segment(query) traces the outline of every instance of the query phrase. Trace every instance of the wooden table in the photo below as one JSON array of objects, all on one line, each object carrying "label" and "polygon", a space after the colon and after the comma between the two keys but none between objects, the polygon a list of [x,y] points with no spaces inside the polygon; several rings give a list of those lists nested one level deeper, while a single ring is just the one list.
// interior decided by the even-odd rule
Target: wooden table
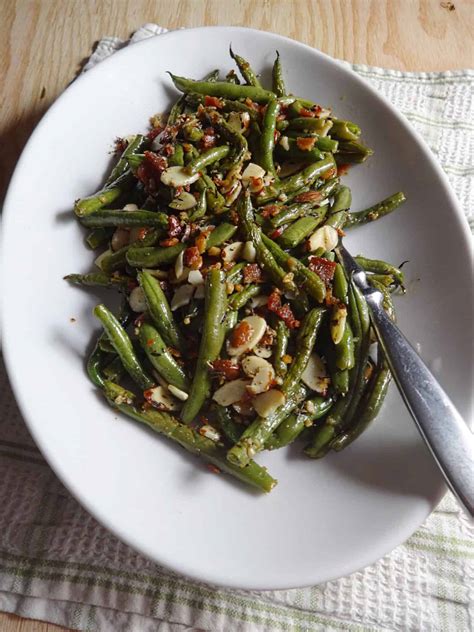
[{"label": "wooden table", "polygon": [[[474,3],[470,0],[455,0],[451,3],[430,0],[138,0],[0,0],[2,16],[0,38],[0,92],[3,98],[0,113],[0,200],[2,200],[9,178],[21,151],[37,121],[80,69],[96,41],[103,35],[113,35],[125,38],[145,22],[155,22],[168,27],[211,25],[234,25],[249,26],[282,34],[312,45],[333,56],[353,62],[413,71],[418,70],[432,71],[472,67],[472,41],[474,33]],[[0,613],[0,631],[5,632],[51,632],[65,629],[53,625],[31,621]]]}]

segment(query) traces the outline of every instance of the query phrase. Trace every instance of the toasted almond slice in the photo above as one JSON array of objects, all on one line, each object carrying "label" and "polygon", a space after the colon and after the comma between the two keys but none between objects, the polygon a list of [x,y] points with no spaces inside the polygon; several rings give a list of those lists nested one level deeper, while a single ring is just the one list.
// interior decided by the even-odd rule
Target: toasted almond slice
[{"label": "toasted almond slice", "polygon": [[229,355],[234,356],[239,356],[253,349],[258,344],[265,333],[266,329],[266,321],[260,316],[253,315],[245,318],[235,327],[238,327],[241,323],[245,322],[250,326],[251,332],[248,340],[243,344],[237,347],[233,347],[230,343],[228,350]]},{"label": "toasted almond slice", "polygon": [[168,385],[168,389],[173,396],[182,401],[186,401],[188,399],[189,395],[184,391],[178,388],[173,385]]},{"label": "toasted almond slice", "polygon": [[271,357],[272,353],[272,351],[271,347],[263,346],[256,346],[253,350],[254,354],[261,358],[265,359]]},{"label": "toasted almond slice", "polygon": [[275,373],[273,367],[269,363],[262,359],[267,365],[259,368],[256,373],[252,380],[251,384],[247,388],[248,392],[253,395],[257,395],[264,392],[268,391],[273,383],[275,377]]},{"label": "toasted almond slice", "polygon": [[167,168],[161,175],[160,181],[164,184],[175,188],[182,187],[189,185],[195,182],[199,179],[200,175],[199,173],[194,174],[190,175],[186,172],[185,168],[181,166],[173,166]]},{"label": "toasted almond slice", "polygon": [[174,311],[179,308],[189,303],[193,295],[195,288],[193,285],[188,284],[178,287],[173,296],[171,302],[171,310]]},{"label": "toasted almond slice", "polygon": [[217,429],[212,426],[208,424],[205,424],[199,428],[199,434],[200,434],[205,437],[216,443],[219,442],[220,438],[220,434],[217,430]]},{"label": "toasted almond slice", "polygon": [[175,276],[178,281],[180,280],[183,274],[184,270],[184,251],[181,251],[176,258],[175,263],[174,269],[175,273]]},{"label": "toasted almond slice", "polygon": [[253,407],[259,416],[265,418],[267,417],[285,403],[286,399],[284,394],[279,389],[271,389],[256,396],[253,401]]},{"label": "toasted almond slice", "polygon": [[170,394],[164,387],[160,385],[161,386],[155,386],[149,389],[144,393],[145,399],[153,405],[163,409],[171,411],[179,409],[179,404],[173,398]]},{"label": "toasted almond slice", "polygon": [[123,208],[123,210],[128,211],[134,211],[138,210],[138,206],[137,205],[133,203],[128,203],[130,204],[126,204]]},{"label": "toasted almond slice", "polygon": [[331,317],[330,325],[331,337],[334,343],[337,344],[341,341],[343,336],[347,318],[347,307],[343,304],[337,304],[333,306]]},{"label": "toasted almond slice", "polygon": [[197,202],[196,198],[190,193],[185,191],[183,191],[170,202],[168,206],[173,209],[183,211],[188,210],[196,206]]},{"label": "toasted almond slice", "polygon": [[202,285],[204,282],[204,278],[202,274],[199,270],[191,270],[188,275],[188,281],[191,285],[195,286]]},{"label": "toasted almond slice", "polygon": [[139,313],[146,311],[147,307],[145,296],[143,289],[139,286],[136,286],[131,292],[128,299],[130,307],[131,307],[132,311]]},{"label": "toasted almond slice", "polygon": [[238,133],[243,133],[248,129],[250,122],[250,116],[248,112],[230,112],[228,119],[228,124],[230,128],[234,131]]},{"label": "toasted almond slice", "polygon": [[122,228],[117,228],[114,232],[112,236],[111,243],[111,247],[114,252],[125,246],[129,244],[130,240],[130,231],[126,229]]},{"label": "toasted almond slice", "polygon": [[310,251],[314,251],[322,247],[324,251],[331,251],[337,246],[339,237],[336,229],[331,226],[322,226],[315,231],[310,237],[308,241]]},{"label": "toasted almond slice", "polygon": [[279,144],[285,151],[289,151],[290,148],[289,143],[289,138],[286,136],[284,135],[280,137]]},{"label": "toasted almond slice", "polygon": [[263,178],[266,172],[263,168],[258,165],[254,163],[249,163],[245,169],[242,174],[242,182],[246,187],[250,183],[251,179],[256,178]]},{"label": "toasted almond slice", "polygon": [[224,262],[230,263],[236,260],[240,255],[244,247],[244,243],[238,241],[230,244],[224,247],[221,252],[221,256]]},{"label": "toasted almond slice", "polygon": [[214,392],[212,399],[222,406],[228,406],[241,400],[246,393],[246,388],[250,381],[243,379],[238,379],[227,382]]},{"label": "toasted almond slice", "polygon": [[230,207],[235,201],[238,197],[242,189],[242,185],[240,181],[236,180],[235,183],[230,190],[226,193],[225,198],[225,205],[226,207]]},{"label": "toasted almond slice", "polygon": [[252,297],[250,301],[250,306],[254,309],[258,307],[260,307],[267,304],[269,296],[267,295],[259,295]]},{"label": "toasted almond slice", "polygon": [[322,360],[318,354],[312,353],[302,375],[302,381],[311,389],[321,394],[325,394],[329,385],[329,378],[327,374],[326,368]]},{"label": "toasted almond slice", "polygon": [[272,368],[271,364],[266,360],[262,358],[255,355],[250,355],[245,357],[242,361],[242,369],[246,375],[253,378],[261,368],[269,367]]},{"label": "toasted almond slice", "polygon": [[242,255],[243,259],[250,263],[251,263],[255,262],[256,258],[256,250],[254,245],[252,241],[246,241],[243,248],[242,253]]}]

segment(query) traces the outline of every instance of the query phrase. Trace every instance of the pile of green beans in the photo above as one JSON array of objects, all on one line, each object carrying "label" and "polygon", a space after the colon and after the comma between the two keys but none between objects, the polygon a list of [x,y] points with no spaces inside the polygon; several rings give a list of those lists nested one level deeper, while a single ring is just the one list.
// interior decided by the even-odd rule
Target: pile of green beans
[{"label": "pile of green beans", "polygon": [[[277,53],[272,72],[272,89],[267,89],[247,60],[230,50],[241,78],[232,70],[221,79],[217,69],[198,80],[169,75],[180,94],[166,118],[155,117],[153,129],[118,142],[116,164],[98,192],[76,201],[73,209],[80,224],[87,229],[86,246],[97,251],[94,270],[64,277],[74,286],[114,289],[123,297],[118,317],[102,303],[93,308],[102,330],[85,365],[88,377],[112,408],[147,426],[207,461],[214,473],[222,471],[263,492],[270,492],[277,482],[255,459],[261,451],[279,449],[301,440],[305,455],[318,459],[331,450],[340,451],[353,442],[379,413],[391,378],[382,352],[376,348],[366,302],[350,279],[337,253],[338,238],[348,229],[385,217],[406,200],[401,191],[365,209],[353,212],[351,190],[340,181],[349,166],[362,163],[374,152],[362,142],[358,124],[338,118],[331,111],[287,91],[283,61]],[[384,309],[394,319],[393,293],[404,288],[404,272],[390,263],[360,255],[356,260],[366,270],[369,283],[382,293]]]}]

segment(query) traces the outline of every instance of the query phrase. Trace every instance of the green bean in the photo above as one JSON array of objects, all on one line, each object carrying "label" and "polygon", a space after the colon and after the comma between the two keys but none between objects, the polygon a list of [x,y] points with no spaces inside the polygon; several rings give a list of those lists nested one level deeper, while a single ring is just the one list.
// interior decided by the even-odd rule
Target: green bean
[{"label": "green bean", "polygon": [[288,138],[288,149],[284,149],[280,142],[277,146],[277,155],[280,160],[288,160],[306,162],[311,162],[311,163],[322,160],[325,155],[320,149],[315,146],[308,149],[301,149],[297,144],[296,140],[292,138]]},{"label": "green bean", "polygon": [[[248,113],[252,120],[257,120],[258,114],[255,109],[240,101],[230,99],[222,98],[221,96],[221,110],[224,112],[235,112],[235,111]],[[205,105],[205,96],[200,94],[188,94],[186,98],[188,100],[196,105]]]},{"label": "green bean", "polygon": [[77,274],[70,274],[62,278],[77,286],[97,287],[114,288],[128,287],[131,281],[130,277],[122,275],[110,276],[104,273],[100,272],[99,273]]},{"label": "green bean", "polygon": [[105,394],[110,405],[135,420],[146,425],[156,432],[164,435],[190,452],[199,456],[219,469],[256,488],[268,493],[278,482],[271,477],[265,468],[252,461],[244,468],[235,467],[225,459],[225,450],[215,442],[203,436],[189,426],[179,423],[177,419],[168,413],[152,409],[140,410],[130,402],[130,394],[119,386],[106,381]]},{"label": "green bean", "polygon": [[218,212],[221,211],[225,204],[225,201],[223,197],[217,189],[215,184],[212,179],[207,174],[203,173],[195,185],[197,190],[201,193],[204,191],[206,195],[206,203],[210,211]]},{"label": "green bean", "polygon": [[209,82],[197,81],[177,76],[169,73],[174,84],[177,89],[185,93],[196,93],[211,96],[233,99],[242,99],[249,98],[258,103],[265,103],[273,97],[273,93],[262,88],[248,85],[243,86],[225,82]]},{"label": "green bean", "polygon": [[114,355],[110,362],[103,368],[103,373],[105,378],[110,381],[118,381],[123,375],[125,371],[122,362],[118,356]]},{"label": "green bean", "polygon": [[185,101],[184,97],[180,97],[172,107],[168,116],[167,123],[167,127],[169,127],[176,124],[180,116],[184,113]]},{"label": "green bean", "polygon": [[323,159],[312,164],[311,164],[300,172],[281,181],[281,192],[288,193],[298,190],[304,186],[311,185],[317,177],[334,167],[334,160],[331,154]]},{"label": "green bean", "polygon": [[74,207],[74,211],[77,217],[82,219],[86,216],[99,210],[115,201],[127,190],[134,184],[135,180],[130,171],[127,171],[111,184],[90,196],[77,200]]},{"label": "green bean", "polygon": [[129,141],[116,165],[115,165],[105,183],[105,187],[109,186],[125,173],[128,171],[129,167],[127,158],[130,156],[140,152],[146,145],[147,141],[140,133],[131,138]]},{"label": "green bean", "polygon": [[240,81],[236,73],[232,68],[227,74],[225,78],[226,81],[232,83],[239,85],[240,85]]},{"label": "green bean", "polygon": [[382,260],[370,259],[360,255],[355,257],[356,262],[366,271],[384,275],[391,275],[399,285],[404,283],[404,274],[400,269]]},{"label": "green bean", "polygon": [[327,130],[328,131],[332,128],[332,124],[330,120],[311,117],[300,117],[291,119],[289,123],[289,129],[294,130],[300,130],[304,132],[310,132],[323,133]]},{"label": "green bean", "polygon": [[370,274],[367,278],[371,277],[370,278],[371,282],[373,280],[384,286],[385,288],[389,288],[390,286],[397,285],[393,276],[389,274]]},{"label": "green bean", "polygon": [[357,140],[360,135],[361,131],[359,126],[349,121],[345,121],[336,119],[332,119],[332,127],[331,132],[333,136],[342,140],[354,141]]},{"label": "green bean", "polygon": [[337,263],[334,273],[333,282],[333,287],[332,292],[335,297],[347,305],[348,299],[348,284],[347,279],[345,275],[344,270],[340,263]]},{"label": "green bean", "polygon": [[[314,139],[314,145],[312,149],[320,150],[320,152],[331,152],[333,153],[337,151],[340,143],[329,136],[319,136],[315,133],[309,132],[304,132],[297,130],[288,129],[284,134],[288,139],[288,156],[297,159],[301,154],[298,152],[305,152],[306,154],[312,150],[301,149],[298,145],[298,139],[303,139],[307,138]],[[280,155],[285,155],[282,151]],[[317,151],[314,155],[318,156]],[[279,147],[283,148],[281,143]],[[320,159],[324,156],[320,155]]]},{"label": "green bean", "polygon": [[358,225],[364,224],[378,219],[392,212],[407,200],[403,192],[399,192],[362,211],[351,213],[349,215],[345,226],[349,228]]},{"label": "green bean", "polygon": [[103,304],[99,304],[94,309],[94,314],[101,322],[105,332],[121,361],[125,369],[132,379],[143,389],[148,389],[153,386],[153,382],[141,366],[138,360],[129,337],[125,330],[117,319]]},{"label": "green bean", "polygon": [[243,199],[242,203],[238,206],[237,211],[241,220],[242,227],[248,241],[252,241],[256,251],[256,257],[258,262],[262,268],[268,275],[274,284],[284,289],[291,291],[295,291],[295,286],[292,280],[288,278],[287,273],[281,268],[268,248],[265,244],[265,236],[253,221],[253,213],[250,198],[247,194]]},{"label": "green bean", "polygon": [[219,69],[215,69],[211,71],[202,79],[206,81],[214,82],[219,80],[219,76],[220,72]]},{"label": "green bean", "polygon": [[229,154],[230,148],[228,145],[219,145],[221,146],[214,147],[204,152],[194,159],[187,165],[186,170],[190,175],[200,172],[206,167],[224,158]]},{"label": "green bean", "polygon": [[93,349],[88,358],[86,365],[86,370],[89,378],[93,384],[101,388],[104,386],[104,379],[101,370],[102,364],[107,354],[108,353],[101,349],[100,342],[102,338],[105,334],[98,337]]},{"label": "green bean", "polygon": [[[289,206],[283,207],[279,213],[270,219],[269,223],[275,228],[279,227],[312,213],[314,207],[320,205],[320,201],[301,203],[296,203]],[[319,215],[319,209],[315,212]],[[321,213],[326,212],[321,210]]]},{"label": "green bean", "polygon": [[227,274],[226,280],[231,283],[236,284],[241,283],[243,275],[242,272],[243,268],[248,264],[245,262],[239,262],[233,266]]},{"label": "green bean", "polygon": [[384,362],[380,367],[375,370],[363,399],[360,403],[355,418],[355,423],[341,435],[336,438],[331,445],[332,449],[339,451],[345,448],[349,445],[365,431],[368,426],[379,413],[386,395],[391,378],[391,374],[387,365]]},{"label": "green bean", "polygon": [[178,255],[187,247],[183,243],[179,243],[173,246],[163,247],[147,247],[131,246],[126,253],[126,257],[127,263],[131,266],[141,268],[155,268],[161,265],[173,263]]},{"label": "green bean", "polygon": [[303,217],[297,220],[285,229],[278,239],[279,244],[284,248],[290,249],[294,248],[310,235],[314,232],[315,228],[321,223],[324,217],[324,213],[317,217],[310,217],[312,216]]},{"label": "green bean", "polygon": [[396,315],[392,297],[388,288],[377,280],[373,278],[374,275],[368,277],[368,281],[373,287],[381,292],[383,296],[383,307],[390,319],[395,322],[396,320]]},{"label": "green bean", "polygon": [[169,351],[158,331],[151,324],[144,322],[139,328],[138,337],[141,345],[146,354],[147,358],[155,369],[167,383],[172,385],[186,392],[189,387],[189,382],[183,370]]},{"label": "green bean", "polygon": [[184,151],[182,145],[177,142],[174,146],[174,151],[172,155],[168,159],[168,166],[184,166]]},{"label": "green bean", "polygon": [[229,223],[224,222],[219,225],[211,232],[207,238],[206,243],[206,247],[207,251],[210,248],[220,246],[227,241],[231,239],[237,230],[237,226]]},{"label": "green bean", "polygon": [[226,335],[235,327],[238,321],[238,311],[234,310],[235,311],[228,311],[225,318],[224,322],[225,334]]},{"label": "green bean", "polygon": [[346,186],[341,185],[337,189],[334,195],[334,199],[326,224],[338,229],[342,229],[346,224],[348,216],[348,211],[350,208],[352,201],[352,197],[350,189]]},{"label": "green bean", "polygon": [[347,141],[340,141],[339,147],[339,151],[335,158],[339,164],[348,163],[362,163],[373,154],[373,150],[359,142],[354,140]]},{"label": "green bean", "polygon": [[275,167],[273,159],[273,152],[275,144],[275,133],[276,119],[280,110],[280,103],[274,98],[269,100],[264,115],[262,133],[260,139],[260,149],[259,153],[260,159],[260,166],[269,174],[275,175]]},{"label": "green bean", "polygon": [[235,422],[229,409],[213,403],[211,407],[211,413],[213,413],[217,421],[218,426],[228,440],[233,444],[239,440],[244,428]]},{"label": "green bean", "polygon": [[311,109],[317,105],[313,102],[302,99],[296,99],[288,105],[287,115],[290,119],[304,117],[305,110]]},{"label": "green bean", "polygon": [[287,373],[287,366],[282,357],[286,355],[290,332],[285,323],[280,319],[278,319],[275,329],[276,329],[276,339],[273,360],[273,365],[277,376],[282,377]]},{"label": "green bean", "polygon": [[199,200],[197,204],[194,208],[192,212],[189,216],[189,222],[193,222],[204,217],[207,211],[207,202],[206,191],[202,191],[200,194]]},{"label": "green bean", "polygon": [[96,211],[80,218],[81,225],[88,227],[112,227],[123,226],[127,227],[134,226],[150,226],[162,228],[167,228],[168,224],[168,219],[166,214],[159,212],[155,212],[143,210],[131,211],[119,210],[99,210]]},{"label": "green bean", "polygon": [[348,319],[345,324],[343,335],[339,343],[335,344],[336,365],[339,370],[352,369],[355,364],[354,349],[354,342],[352,330]]},{"label": "green bean", "polygon": [[148,271],[144,270],[138,273],[138,280],[144,292],[147,306],[151,317],[158,331],[167,345],[182,351],[185,349],[184,341],[180,332],[175,322],[168,302],[158,280],[151,275]]},{"label": "green bean", "polygon": [[276,54],[276,58],[272,70],[272,89],[278,98],[279,97],[285,96],[286,92],[285,81],[284,83],[282,65],[279,53],[277,50]]},{"label": "green bean", "polygon": [[[334,402],[332,398],[325,398],[317,396],[307,401],[303,411],[295,412],[291,414],[279,425],[270,441],[265,445],[269,449],[275,449],[285,447],[294,441],[306,427],[312,425],[313,421],[319,419],[329,412]],[[307,408],[312,410],[312,412],[307,412]]]},{"label": "green bean", "polygon": [[261,84],[252,68],[247,60],[240,56],[234,53],[230,46],[230,54],[236,63],[239,70],[247,85],[256,87],[261,88]]},{"label": "green bean", "polygon": [[348,393],[350,384],[350,374],[348,369],[341,370],[337,369],[331,374],[331,379],[332,385],[337,394],[344,395],[344,396]]},{"label": "green bean", "polygon": [[86,243],[90,249],[95,250],[100,246],[108,242],[113,232],[111,229],[103,228],[96,228],[91,230],[85,239]]},{"label": "green bean", "polygon": [[289,271],[294,273],[296,282],[301,285],[304,290],[315,300],[319,303],[322,303],[326,295],[326,288],[325,284],[319,276],[308,268],[296,258],[290,256],[277,244],[269,238],[264,235],[262,237],[263,242],[275,259],[277,263]]},{"label": "green bean", "polygon": [[116,251],[107,250],[98,257],[95,262],[98,267],[105,273],[108,275],[125,267],[126,265],[126,256],[129,246],[125,246]]},{"label": "green bean", "polygon": [[324,308],[314,308],[308,312],[303,321],[297,337],[296,346],[296,353],[292,362],[284,378],[282,386],[282,391],[286,394],[290,393],[298,384],[305,369],[315,344],[317,334],[322,322],[325,312]]},{"label": "green bean", "polygon": [[199,350],[198,358],[189,395],[181,411],[181,419],[187,424],[191,423],[199,412],[204,402],[209,396],[211,388],[211,380],[209,372],[209,365],[218,357],[224,341],[225,331],[224,320],[227,303],[225,277],[222,271],[215,269],[211,269],[206,278],[205,302],[204,313],[203,330]]},{"label": "green bean", "polygon": [[235,130],[223,117],[213,113],[212,122],[217,129],[219,133],[231,147],[231,151],[226,161],[223,162],[223,168],[226,170],[230,170],[231,168],[241,164],[244,160],[248,152],[248,144],[246,139],[240,132]]},{"label": "green bean", "polygon": [[284,404],[266,418],[258,417],[247,427],[236,444],[227,452],[227,460],[234,465],[242,468],[246,467],[252,457],[259,452],[264,449],[266,442],[282,421],[288,417],[304,398],[307,390],[303,387],[298,387],[288,395]]},{"label": "green bean", "polygon": [[259,294],[261,290],[260,286],[256,284],[249,284],[242,290],[234,294],[229,298],[228,303],[230,308],[236,310],[241,308],[253,297]]}]

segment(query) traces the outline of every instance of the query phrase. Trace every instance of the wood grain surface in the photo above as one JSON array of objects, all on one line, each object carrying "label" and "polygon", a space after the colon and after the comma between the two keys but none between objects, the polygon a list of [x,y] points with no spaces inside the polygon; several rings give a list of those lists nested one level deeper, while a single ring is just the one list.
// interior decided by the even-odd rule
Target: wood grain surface
[{"label": "wood grain surface", "polygon": [[[105,34],[126,38],[145,22],[155,22],[167,27],[214,25],[240,25],[271,31],[302,41],[335,57],[354,62],[412,71],[433,71],[473,67],[474,0],[452,0],[455,9],[449,9],[449,3],[434,0],[138,0],[0,0],[0,93],[3,97],[0,112],[0,203],[3,197],[10,177],[21,151],[33,128],[49,106],[80,70],[96,42]],[[56,632],[65,628],[0,613],[0,632]]]}]

